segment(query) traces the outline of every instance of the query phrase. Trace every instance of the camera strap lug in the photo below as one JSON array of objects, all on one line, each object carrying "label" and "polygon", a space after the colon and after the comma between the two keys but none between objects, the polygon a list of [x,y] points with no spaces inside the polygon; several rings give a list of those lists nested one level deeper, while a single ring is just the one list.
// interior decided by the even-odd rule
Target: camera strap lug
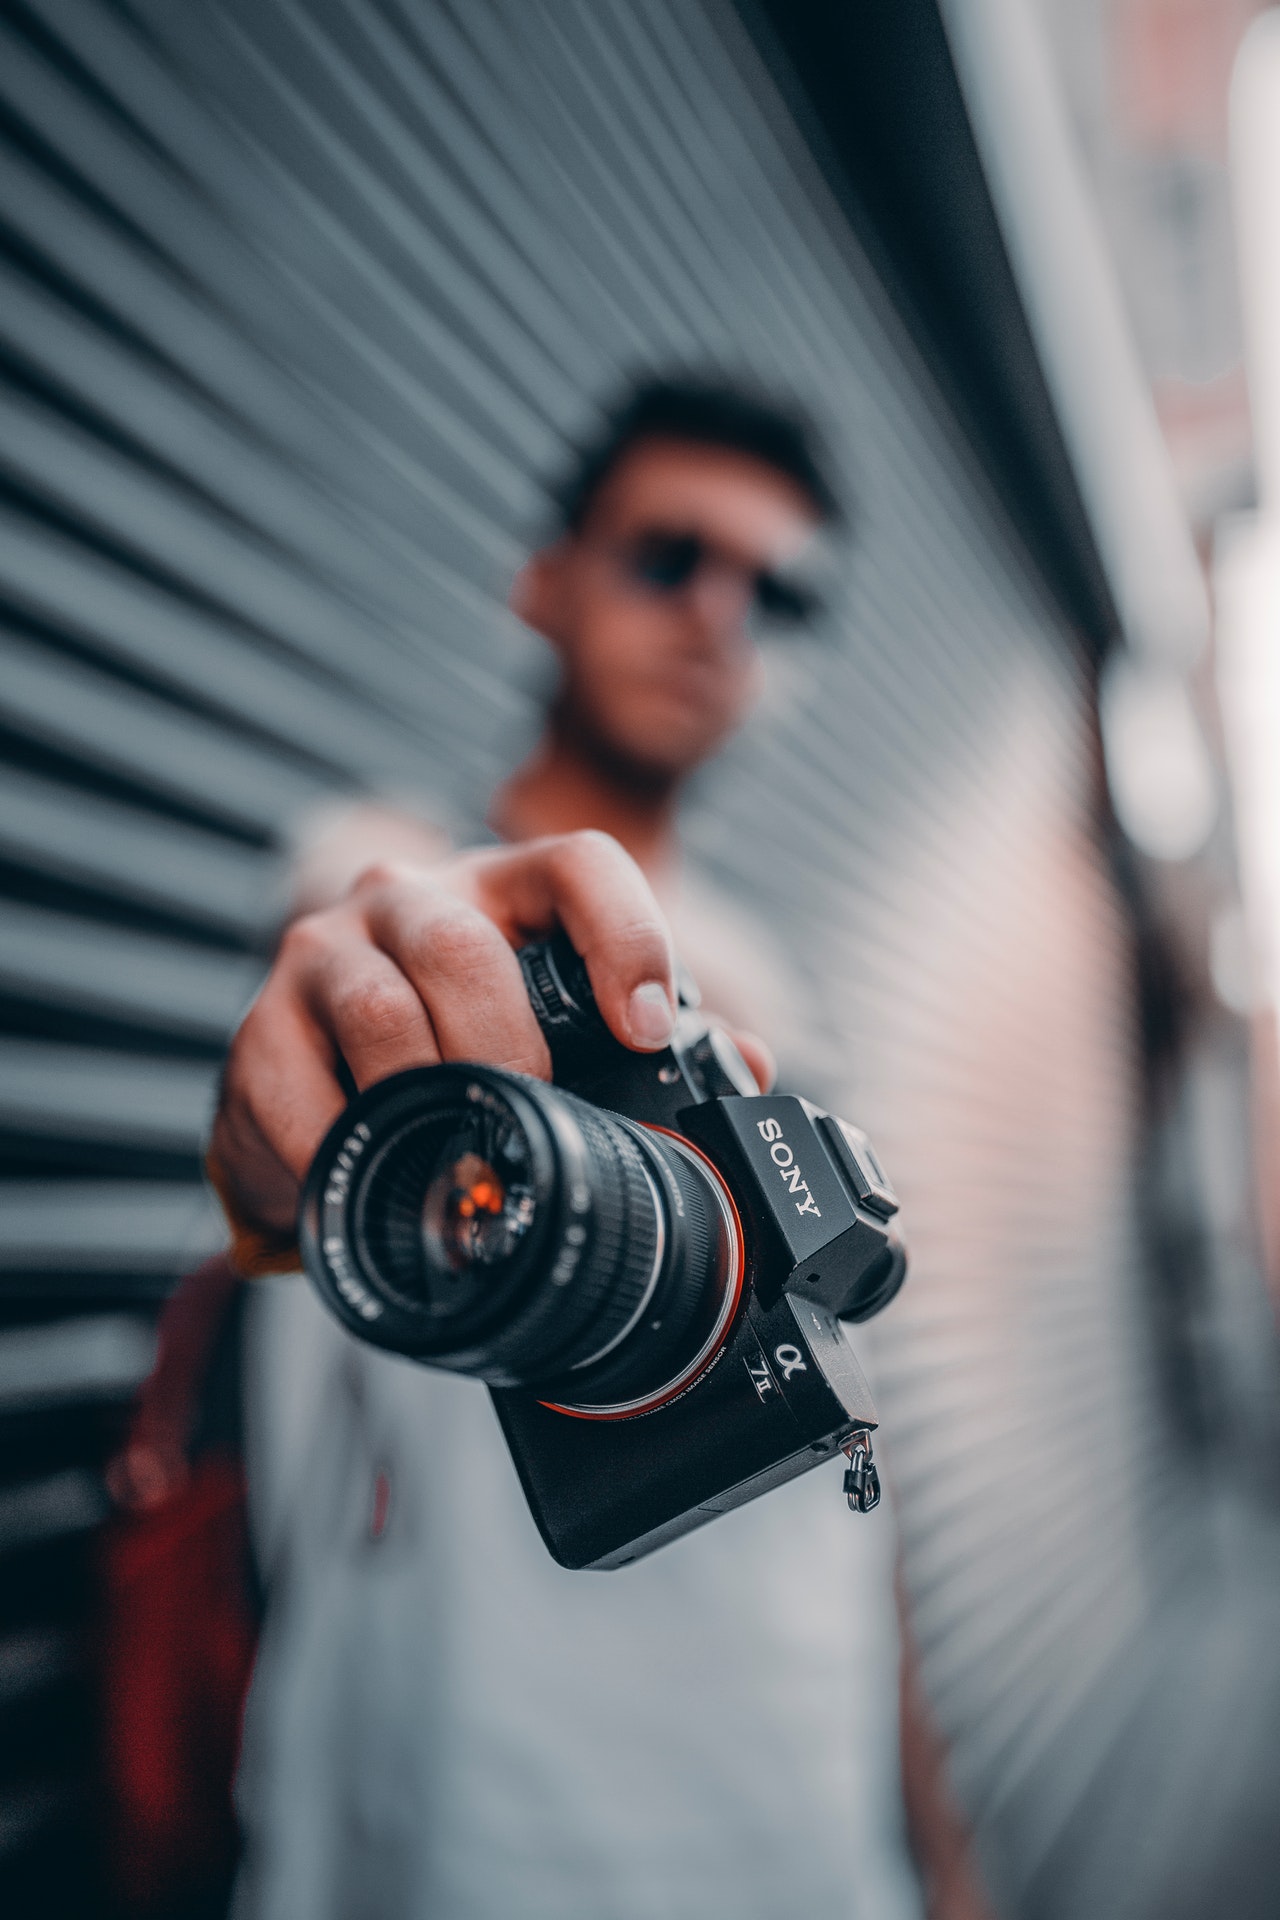
[{"label": "camera strap lug", "polygon": [[879,1503],[881,1496],[879,1475],[872,1458],[871,1436],[867,1429],[858,1429],[847,1438],[841,1449],[849,1459],[850,1465],[844,1476],[843,1487],[851,1511],[865,1514],[873,1510]]}]

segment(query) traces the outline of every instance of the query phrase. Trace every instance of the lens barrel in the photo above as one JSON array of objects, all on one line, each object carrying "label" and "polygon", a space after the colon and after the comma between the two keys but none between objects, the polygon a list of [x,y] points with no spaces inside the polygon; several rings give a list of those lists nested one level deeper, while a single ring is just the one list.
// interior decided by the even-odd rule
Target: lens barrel
[{"label": "lens barrel", "polygon": [[696,1376],[727,1329],[742,1277],[742,1247],[735,1209],[718,1175],[690,1145],[595,1107],[556,1087],[494,1069],[453,1065],[412,1070],[369,1088],[343,1115],[316,1156],[304,1193],[301,1231],[305,1265],[337,1313],[367,1340],[499,1386],[534,1386],[568,1410],[610,1419],[640,1412]]}]

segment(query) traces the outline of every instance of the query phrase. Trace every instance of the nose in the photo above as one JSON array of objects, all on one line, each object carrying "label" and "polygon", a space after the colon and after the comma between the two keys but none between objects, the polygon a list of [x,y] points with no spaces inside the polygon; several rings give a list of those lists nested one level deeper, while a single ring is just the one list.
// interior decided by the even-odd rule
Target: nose
[{"label": "nose", "polygon": [[703,564],[686,590],[685,601],[699,638],[718,647],[734,647],[744,639],[753,590],[752,584],[741,569],[712,560]]}]

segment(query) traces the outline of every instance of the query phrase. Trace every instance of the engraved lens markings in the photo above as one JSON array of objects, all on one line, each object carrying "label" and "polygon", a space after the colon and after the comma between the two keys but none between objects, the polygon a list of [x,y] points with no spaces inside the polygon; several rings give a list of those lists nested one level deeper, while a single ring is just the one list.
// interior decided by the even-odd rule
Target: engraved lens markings
[{"label": "engraved lens markings", "polygon": [[[354,1272],[349,1260],[345,1235],[330,1233],[325,1236],[323,1244],[335,1285],[351,1307],[365,1320],[372,1321],[382,1317],[383,1305],[367,1291]],[[371,1138],[370,1128],[361,1121],[346,1138],[333,1164],[324,1196],[324,1209],[341,1211],[347,1196],[355,1166]]]}]

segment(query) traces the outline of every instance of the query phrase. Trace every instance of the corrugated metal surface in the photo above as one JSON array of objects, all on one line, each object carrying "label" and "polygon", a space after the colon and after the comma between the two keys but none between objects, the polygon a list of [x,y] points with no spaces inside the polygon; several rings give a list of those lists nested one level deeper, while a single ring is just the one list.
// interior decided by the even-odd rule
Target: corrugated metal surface
[{"label": "corrugated metal surface", "polygon": [[352,789],[467,798],[484,793],[530,726],[538,657],[501,600],[541,506],[537,481],[624,372],[679,362],[742,368],[801,395],[825,422],[858,508],[858,537],[835,643],[780,671],[766,715],[705,784],[688,826],[693,847],[771,914],[813,984],[846,1103],[883,1146],[908,1205],[915,1275],[878,1336],[886,1427],[926,1676],[1010,1910],[1102,1913],[1045,1892],[1047,1867],[1129,1726],[1140,1684],[1124,1687],[1164,1586],[1187,1564],[1155,1387],[1131,1187],[1138,1109],[1128,933],[1091,830],[1090,675],[1007,530],[728,9],[666,0],[226,0],[179,8],[158,0],[33,0],[0,20],[0,352],[1,723],[14,751],[0,788],[4,904],[0,1126],[14,1153],[0,1204],[7,1300],[152,1295],[219,1232],[198,1182],[197,1144],[220,1049],[260,974],[279,882],[275,851],[300,807]]}]

